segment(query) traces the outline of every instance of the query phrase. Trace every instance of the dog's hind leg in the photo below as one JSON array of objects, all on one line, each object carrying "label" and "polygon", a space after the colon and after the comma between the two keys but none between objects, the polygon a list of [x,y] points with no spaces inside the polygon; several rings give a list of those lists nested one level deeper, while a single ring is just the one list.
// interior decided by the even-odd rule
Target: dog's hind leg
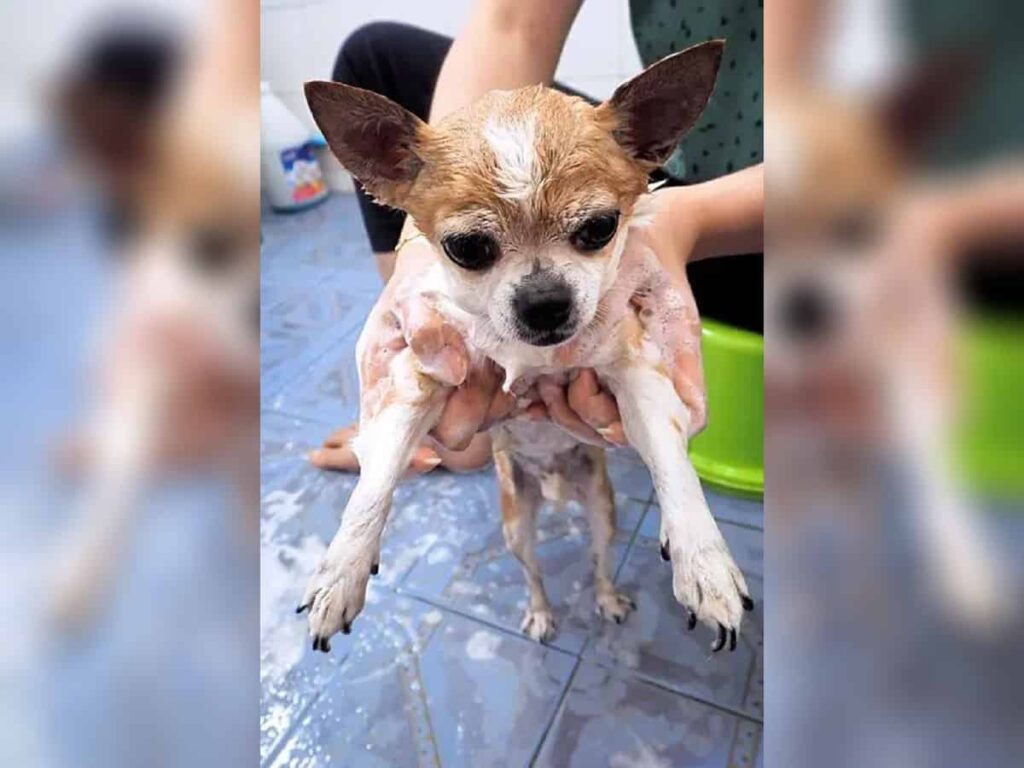
[{"label": "dog's hind leg", "polygon": [[546,642],[554,637],[557,627],[543,583],[539,564],[535,556],[536,516],[542,501],[541,487],[537,479],[525,473],[517,466],[513,457],[506,450],[496,449],[495,454],[495,465],[499,483],[504,538],[509,549],[521,564],[529,593],[529,604],[521,625],[521,630],[531,638],[540,642]]},{"label": "dog's hind leg", "polygon": [[616,516],[613,491],[608,477],[604,450],[593,446],[581,446],[579,450],[584,452],[584,477],[573,478],[580,487],[581,500],[585,508],[591,533],[590,549],[594,569],[596,608],[597,613],[606,620],[621,623],[635,607],[633,600],[627,596],[616,591],[610,575],[609,550],[615,534]]},{"label": "dog's hind leg", "polygon": [[411,350],[405,349],[390,364],[390,374],[381,391],[375,392],[377,406],[371,414],[364,412],[353,447],[359,460],[360,477],[344,511],[340,527],[310,581],[298,610],[310,609],[309,624],[314,650],[330,651],[329,637],[339,631],[347,634],[354,619],[363,608],[367,581],[378,565],[381,536],[390,508],[394,490],[407,467],[414,451],[439,418],[447,390],[421,374]]}]

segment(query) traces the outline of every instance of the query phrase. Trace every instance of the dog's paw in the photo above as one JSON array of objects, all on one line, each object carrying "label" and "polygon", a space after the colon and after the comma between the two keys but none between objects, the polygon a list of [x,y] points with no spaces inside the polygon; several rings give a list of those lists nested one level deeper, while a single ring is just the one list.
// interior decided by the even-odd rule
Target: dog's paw
[{"label": "dog's paw", "polygon": [[742,574],[733,559],[724,540],[717,534],[703,539],[685,543],[666,540],[661,545],[662,555],[670,560],[673,574],[673,591],[677,601],[689,610],[688,628],[693,629],[699,621],[717,631],[717,636],[711,647],[712,652],[718,652],[728,645],[731,652],[735,650],[743,612],[753,610],[754,604]]},{"label": "dog's paw", "polygon": [[45,615],[48,622],[55,630],[63,634],[73,634],[82,630],[90,625],[99,611],[101,589],[98,579],[87,569],[80,567],[68,567],[59,569],[50,587],[45,610]]},{"label": "dog's paw", "polygon": [[557,625],[553,615],[549,609],[534,610],[528,608],[521,624],[521,631],[534,640],[543,643],[550,641],[555,637],[557,630]]},{"label": "dog's paw", "polygon": [[79,549],[71,547],[59,551],[49,569],[51,575],[44,611],[45,619],[56,632],[71,635],[88,629],[101,613],[113,586],[109,558],[102,557],[87,547]]},{"label": "dog's paw", "polygon": [[603,592],[599,592],[596,597],[596,611],[603,619],[620,625],[636,606],[634,601],[626,595],[611,590]]},{"label": "dog's paw", "polygon": [[349,635],[352,623],[364,606],[368,578],[379,570],[376,560],[368,558],[337,557],[328,553],[317,568],[309,583],[302,601],[297,609],[297,614],[309,610],[309,629],[313,649],[326,653],[330,651],[329,638],[338,632]]}]

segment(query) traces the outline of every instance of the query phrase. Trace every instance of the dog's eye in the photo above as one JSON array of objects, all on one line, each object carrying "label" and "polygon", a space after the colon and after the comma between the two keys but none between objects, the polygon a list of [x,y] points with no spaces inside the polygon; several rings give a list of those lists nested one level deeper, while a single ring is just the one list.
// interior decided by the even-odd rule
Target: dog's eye
[{"label": "dog's eye", "polygon": [[592,217],[587,220],[570,235],[570,242],[577,249],[583,251],[595,251],[607,245],[617,231],[619,212],[600,214]]},{"label": "dog's eye", "polygon": [[445,236],[440,243],[449,258],[460,267],[473,271],[481,271],[490,267],[498,258],[500,251],[498,244],[491,235],[480,233],[465,233]]},{"label": "dog's eye", "polygon": [[202,272],[208,274],[216,274],[224,272],[234,260],[238,250],[238,244],[237,239],[233,233],[226,229],[214,227],[205,227],[194,230],[190,235],[189,242],[189,257],[194,265]]}]

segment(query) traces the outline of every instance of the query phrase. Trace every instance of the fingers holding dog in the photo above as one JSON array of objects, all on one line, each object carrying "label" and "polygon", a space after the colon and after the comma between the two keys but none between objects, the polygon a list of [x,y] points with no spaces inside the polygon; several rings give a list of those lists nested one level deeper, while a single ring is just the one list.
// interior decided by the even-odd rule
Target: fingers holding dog
[{"label": "fingers holding dog", "polygon": [[591,369],[582,369],[568,387],[567,400],[569,407],[585,423],[609,442],[619,447],[627,444],[617,405],[613,396],[602,388],[595,372]]},{"label": "fingers holding dog", "polygon": [[442,445],[450,450],[460,451],[466,449],[476,434],[511,414],[515,406],[515,397],[501,389],[502,373],[493,363],[487,362],[469,370],[464,382],[454,390],[447,400],[438,423],[430,433]]}]

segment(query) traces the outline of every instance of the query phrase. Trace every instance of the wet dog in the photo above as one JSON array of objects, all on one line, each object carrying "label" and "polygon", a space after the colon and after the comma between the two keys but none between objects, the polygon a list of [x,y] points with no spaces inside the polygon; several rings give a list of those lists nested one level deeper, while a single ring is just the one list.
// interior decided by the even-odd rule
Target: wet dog
[{"label": "wet dog", "polygon": [[[692,293],[670,286],[653,253],[630,238],[649,210],[648,174],[666,159],[703,111],[714,86],[724,43],[714,40],[663,59],[617,89],[610,99],[597,106],[541,86],[489,94],[471,106],[431,126],[379,95],[335,83],[309,82],[305,91],[313,115],[336,156],[378,200],[407,212],[419,230],[444,257],[414,289],[463,334],[474,365],[493,360],[504,372],[506,390],[516,393],[524,407],[536,399],[538,382],[562,386],[576,368],[593,368],[617,401],[627,436],[652,473],[662,512],[660,536],[663,556],[671,561],[674,595],[690,612],[690,626],[703,621],[718,633],[712,649],[735,648],[744,610],[752,607],[748,589],[710,512],[686,447],[705,421],[702,383],[697,381],[692,401],[684,404],[674,388],[659,345],[666,335],[658,317],[698,329],[688,343],[699,360],[699,324]],[[382,533],[394,489],[415,448],[436,423],[451,388],[431,378],[408,348],[390,358],[384,383],[362,396],[359,432],[354,444],[362,472],[335,537],[309,584],[299,610],[308,608],[313,647],[327,652],[331,634],[346,632],[363,606],[368,578],[377,568]],[[608,551],[614,530],[614,504],[603,449],[582,443],[551,423],[512,419],[492,429],[506,543],[522,565],[531,598],[521,629],[541,642],[554,636],[555,622],[534,551],[536,511],[544,498],[578,498],[589,516],[598,613],[620,623],[634,606],[630,598],[615,591],[609,572]],[[659,312],[638,308],[637,296],[658,296]]]}]

